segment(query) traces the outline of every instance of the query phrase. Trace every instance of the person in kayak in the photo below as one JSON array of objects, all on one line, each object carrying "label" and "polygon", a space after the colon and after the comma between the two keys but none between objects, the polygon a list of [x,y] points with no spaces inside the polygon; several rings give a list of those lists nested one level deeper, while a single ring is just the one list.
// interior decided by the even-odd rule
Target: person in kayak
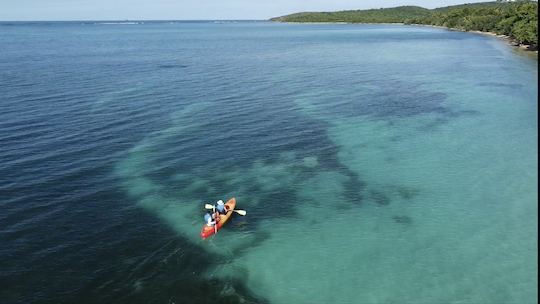
[{"label": "person in kayak", "polygon": [[227,206],[226,206],[222,200],[218,200],[217,202],[216,209],[219,214],[226,214],[228,210]]},{"label": "person in kayak", "polygon": [[204,216],[204,219],[207,225],[210,227],[214,226],[216,223],[215,219],[216,217],[216,213],[207,212]]}]

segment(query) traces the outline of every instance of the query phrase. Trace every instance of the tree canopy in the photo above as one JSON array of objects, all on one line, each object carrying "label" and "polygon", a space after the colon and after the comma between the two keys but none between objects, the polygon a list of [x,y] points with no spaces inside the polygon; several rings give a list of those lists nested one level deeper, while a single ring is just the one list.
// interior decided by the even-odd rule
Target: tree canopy
[{"label": "tree canopy", "polygon": [[272,21],[289,22],[336,22],[359,23],[398,23],[432,25],[440,26],[467,31],[477,31],[492,32],[497,34],[506,35],[514,39],[519,43],[531,45],[534,49],[538,46],[538,3],[534,1],[501,1],[467,4],[444,7],[431,10],[416,6],[403,6],[392,8],[387,8],[364,10],[355,10],[332,12],[304,12],[273,18]]},{"label": "tree canopy", "polygon": [[292,22],[337,22],[360,23],[402,23],[408,19],[426,17],[431,14],[430,10],[416,6],[399,6],[401,7],[363,10],[353,10],[333,12],[307,12],[297,13],[280,17],[272,18],[271,21]]},{"label": "tree canopy", "polygon": [[492,32],[498,34],[510,36],[520,43],[527,44],[537,47],[538,43],[538,6],[537,2],[527,1],[519,1],[517,2],[490,2],[486,3],[462,5],[458,6],[434,9],[430,15],[421,17],[404,20],[404,23],[411,24],[422,24],[442,26],[468,31],[477,31]]}]

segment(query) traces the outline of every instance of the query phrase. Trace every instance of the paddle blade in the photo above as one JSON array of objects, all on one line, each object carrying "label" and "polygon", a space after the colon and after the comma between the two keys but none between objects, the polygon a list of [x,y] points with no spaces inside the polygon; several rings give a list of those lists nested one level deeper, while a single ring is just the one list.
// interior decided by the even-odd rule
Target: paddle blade
[{"label": "paddle blade", "polygon": [[238,210],[234,209],[233,211],[243,216],[244,216],[248,213],[244,210]]},{"label": "paddle blade", "polygon": [[214,206],[209,204],[205,204],[205,209],[213,209],[214,207]]}]

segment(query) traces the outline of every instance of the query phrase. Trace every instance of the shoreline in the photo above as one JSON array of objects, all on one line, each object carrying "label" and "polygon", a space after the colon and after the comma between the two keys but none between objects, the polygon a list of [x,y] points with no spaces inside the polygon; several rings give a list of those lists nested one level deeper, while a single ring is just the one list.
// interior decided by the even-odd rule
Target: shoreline
[{"label": "shoreline", "polygon": [[534,49],[531,45],[525,44],[521,44],[511,37],[506,35],[501,35],[493,32],[471,31],[467,31],[467,32],[484,35],[495,37],[503,40],[509,45],[520,50],[525,51],[530,53],[534,53],[538,54],[538,49]]},{"label": "shoreline", "polygon": [[289,21],[269,20],[272,22],[291,24],[366,24],[371,25],[378,24],[382,25],[386,24],[393,25],[406,25],[417,26],[430,27],[448,30],[486,35],[498,38],[506,41],[508,45],[516,49],[526,52],[530,54],[538,54],[538,49],[533,49],[531,45],[521,44],[511,37],[506,35],[501,35],[493,32],[473,31],[468,31],[456,28],[435,25],[421,24],[406,24],[402,22],[390,23],[380,23],[358,22],[301,22]]},{"label": "shoreline", "polygon": [[476,31],[478,30],[472,31],[468,31],[456,28],[447,27],[443,26],[432,25],[420,24],[410,24],[408,25],[419,26],[430,27],[448,30],[452,31],[456,31],[470,33],[485,35],[495,37],[504,40],[508,45],[512,47],[528,53],[533,53],[538,54],[538,49],[533,49],[531,45],[525,44],[521,44],[511,37],[506,35],[503,35],[492,32]]},{"label": "shoreline", "polygon": [[281,23],[288,24],[353,24],[351,25],[358,24],[381,25],[381,24],[384,25],[384,24],[389,25],[406,25],[402,22],[361,22],[363,23],[357,22],[306,22],[286,21],[280,21],[268,20],[271,22]]}]

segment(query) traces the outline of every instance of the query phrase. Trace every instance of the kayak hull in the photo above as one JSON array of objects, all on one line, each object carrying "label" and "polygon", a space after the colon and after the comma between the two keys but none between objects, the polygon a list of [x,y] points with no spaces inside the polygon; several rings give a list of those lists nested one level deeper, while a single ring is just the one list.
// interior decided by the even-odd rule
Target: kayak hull
[{"label": "kayak hull", "polygon": [[231,216],[233,212],[232,210],[235,208],[236,202],[235,198],[230,198],[225,204],[227,212],[226,214],[220,214],[220,220],[217,222],[216,227],[212,226],[209,226],[205,224],[203,226],[200,234],[202,239],[208,238],[210,236],[216,233],[216,231],[220,229],[228,220]]}]

